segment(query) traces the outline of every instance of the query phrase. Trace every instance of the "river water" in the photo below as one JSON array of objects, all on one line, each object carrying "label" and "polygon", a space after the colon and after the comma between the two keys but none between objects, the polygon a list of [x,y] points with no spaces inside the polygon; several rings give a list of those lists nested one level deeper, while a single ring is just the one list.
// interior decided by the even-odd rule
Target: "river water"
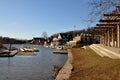
[{"label": "river water", "polygon": [[[53,70],[53,66],[56,65],[61,65],[65,64],[65,63],[67,59],[67,55],[57,54],[53,54],[53,49],[45,48],[41,46],[33,46],[39,49],[41,51],[36,53],[37,55],[32,56],[24,55],[17,55],[11,58],[0,58],[0,80],[52,80]],[[20,47],[24,45],[22,45],[15,45],[15,47]]]}]

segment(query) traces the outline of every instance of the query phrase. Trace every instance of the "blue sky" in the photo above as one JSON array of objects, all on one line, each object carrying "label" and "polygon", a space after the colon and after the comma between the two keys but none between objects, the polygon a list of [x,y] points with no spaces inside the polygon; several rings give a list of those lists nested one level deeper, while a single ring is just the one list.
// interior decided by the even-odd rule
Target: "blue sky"
[{"label": "blue sky", "polygon": [[89,0],[0,0],[0,36],[4,36],[9,37],[23,39],[31,39],[34,37],[41,37],[41,35],[43,32],[47,32],[48,36],[49,36],[56,33],[69,31],[74,30],[74,25],[76,25],[76,30],[78,30],[86,28],[88,25],[88,23],[84,21],[81,20],[87,18],[88,18],[88,4],[87,4]]}]

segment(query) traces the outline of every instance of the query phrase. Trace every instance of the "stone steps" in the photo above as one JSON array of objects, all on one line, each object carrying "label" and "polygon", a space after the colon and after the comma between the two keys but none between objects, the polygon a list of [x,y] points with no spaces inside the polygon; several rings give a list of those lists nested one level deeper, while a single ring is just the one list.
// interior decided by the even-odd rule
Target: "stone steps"
[{"label": "stone steps", "polygon": [[96,44],[91,44],[93,45],[88,46],[93,50],[99,55],[102,57],[106,57],[104,56],[114,59],[120,59],[120,54],[106,48]]}]

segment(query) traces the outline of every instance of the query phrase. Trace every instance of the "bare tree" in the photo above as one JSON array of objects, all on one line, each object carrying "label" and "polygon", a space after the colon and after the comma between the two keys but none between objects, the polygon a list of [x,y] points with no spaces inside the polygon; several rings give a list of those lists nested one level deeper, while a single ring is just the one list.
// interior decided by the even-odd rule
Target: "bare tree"
[{"label": "bare tree", "polygon": [[0,46],[2,43],[2,37],[0,35]]},{"label": "bare tree", "polygon": [[47,32],[44,32],[40,35],[44,38],[47,39],[48,37]]},{"label": "bare tree", "polygon": [[109,13],[115,9],[117,7],[115,6],[120,6],[120,0],[91,0],[93,1],[89,2],[90,10],[90,14],[89,12],[90,19],[88,19],[92,22],[93,22],[101,18],[102,18],[104,13]]}]

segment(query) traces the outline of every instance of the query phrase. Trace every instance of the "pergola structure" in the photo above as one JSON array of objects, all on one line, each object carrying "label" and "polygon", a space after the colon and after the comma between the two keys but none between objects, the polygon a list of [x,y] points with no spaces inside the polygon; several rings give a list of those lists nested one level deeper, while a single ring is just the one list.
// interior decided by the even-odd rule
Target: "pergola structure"
[{"label": "pergola structure", "polygon": [[100,35],[100,43],[104,44],[108,46],[120,48],[120,7],[116,7],[116,10],[109,14],[104,14],[105,18],[101,20],[98,21],[101,23],[97,24],[96,23],[96,27],[94,27],[94,29],[97,33],[98,31]]}]

